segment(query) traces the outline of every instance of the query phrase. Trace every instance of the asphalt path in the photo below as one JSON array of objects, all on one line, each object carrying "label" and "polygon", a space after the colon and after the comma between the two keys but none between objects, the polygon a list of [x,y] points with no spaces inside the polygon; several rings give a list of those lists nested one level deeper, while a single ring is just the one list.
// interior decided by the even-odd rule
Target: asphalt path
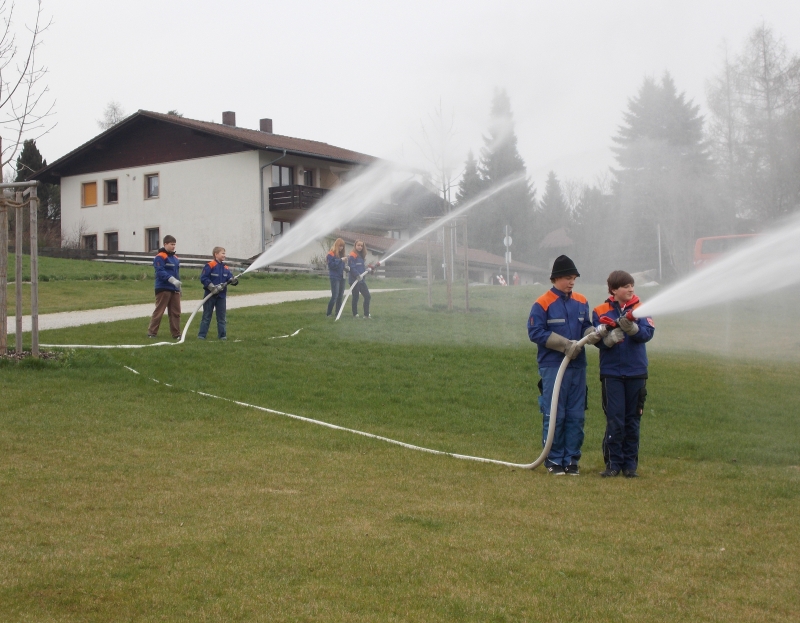
[{"label": "asphalt path", "polygon": [[[41,331],[124,320],[150,317],[154,309],[154,303],[149,303],[90,310],[73,311],[39,315],[39,330]],[[326,290],[315,290],[313,291],[284,291],[228,296],[227,303],[227,310],[256,306],[263,306],[295,301],[330,298],[330,292]],[[202,299],[183,300],[181,304],[183,315],[190,314],[200,305]],[[8,335],[16,334],[16,317],[10,314],[7,320]],[[31,332],[31,316],[27,315],[22,318],[22,332]],[[398,291],[400,289],[376,289],[369,292],[374,293]]]}]

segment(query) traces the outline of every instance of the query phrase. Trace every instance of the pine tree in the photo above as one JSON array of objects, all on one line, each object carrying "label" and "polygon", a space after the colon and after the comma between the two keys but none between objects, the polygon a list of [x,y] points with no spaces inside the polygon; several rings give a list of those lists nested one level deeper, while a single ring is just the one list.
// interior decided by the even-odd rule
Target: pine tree
[{"label": "pine tree", "polygon": [[703,140],[703,119],[696,106],[678,91],[670,75],[666,72],[660,83],[650,78],[645,79],[636,97],[629,100],[628,109],[623,115],[624,123],[614,138],[617,163],[615,194],[620,203],[621,217],[618,226],[619,239],[626,240],[630,270],[644,270],[653,268],[658,264],[656,231],[659,225],[667,263],[678,275],[692,268],[692,247],[697,237],[711,234],[723,216],[712,174],[712,165],[706,145]]},{"label": "pine tree", "polygon": [[462,205],[476,196],[483,190],[484,186],[478,170],[478,164],[471,149],[469,150],[463,173],[460,179],[456,196],[457,205]]},{"label": "pine tree", "polygon": [[565,201],[562,192],[561,186],[555,173],[551,171],[548,176],[545,186],[544,193],[539,208],[539,216],[538,220],[540,237],[546,236],[547,234],[560,228],[567,228],[570,222],[570,215]]},{"label": "pine tree", "polygon": [[[60,189],[58,185],[46,184],[40,184],[37,190],[39,205],[38,220],[42,228],[42,233],[49,233],[53,230],[60,227]],[[16,163],[16,182],[27,181],[38,171],[47,166],[47,162],[37,148],[35,140],[29,139],[24,142]]]},{"label": "pine tree", "polygon": [[[512,227],[514,243],[513,251],[518,259],[530,261],[534,254],[533,229],[535,194],[527,178],[524,182],[511,186],[476,207],[469,212],[471,244],[499,255],[504,253],[503,237],[505,226]],[[478,171],[485,189],[516,175],[526,175],[526,166],[517,149],[517,138],[514,131],[514,123],[509,98],[505,90],[497,90],[491,108],[491,120],[488,136],[484,136],[484,147],[481,151],[481,159]]]}]

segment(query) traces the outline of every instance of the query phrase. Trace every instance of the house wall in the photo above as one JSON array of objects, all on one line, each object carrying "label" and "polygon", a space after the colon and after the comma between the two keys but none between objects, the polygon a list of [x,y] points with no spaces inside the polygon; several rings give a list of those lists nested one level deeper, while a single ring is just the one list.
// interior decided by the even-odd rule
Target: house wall
[{"label": "house wall", "polygon": [[[213,246],[224,246],[230,257],[250,257],[260,252],[259,151],[249,151],[231,154],[64,177],[61,181],[62,221],[62,240],[71,241],[79,235],[98,234],[98,249],[106,249],[105,233],[118,232],[120,251],[147,251],[145,229],[159,227],[161,240],[167,233],[176,237],[178,254],[210,254]],[[82,183],[97,181],[97,206],[81,207]],[[118,182],[118,203],[104,204],[104,181],[115,178]],[[159,174],[159,198],[145,198],[145,175]]]}]

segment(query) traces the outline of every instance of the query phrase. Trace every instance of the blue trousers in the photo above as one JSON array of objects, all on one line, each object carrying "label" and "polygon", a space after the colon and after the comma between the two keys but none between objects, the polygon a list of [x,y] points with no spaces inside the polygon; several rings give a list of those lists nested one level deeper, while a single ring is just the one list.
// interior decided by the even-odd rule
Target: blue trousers
[{"label": "blue trousers", "polygon": [[214,295],[207,300],[203,305],[203,313],[198,334],[198,338],[205,338],[208,332],[213,312],[216,311],[218,339],[226,337],[226,298],[218,295]]},{"label": "blue trousers", "polygon": [[369,315],[370,302],[371,296],[367,285],[364,281],[360,281],[355,287],[352,294],[352,312],[354,316],[358,313],[358,308],[359,294],[362,294],[364,298],[364,302],[363,304],[365,317]]},{"label": "blue trousers", "polygon": [[336,314],[338,314],[340,307],[341,307],[345,288],[345,279],[331,276],[330,279],[331,291],[332,295],[327,308],[327,316],[331,316],[335,305]]},{"label": "blue trousers", "polygon": [[636,470],[638,465],[638,457],[640,433],[640,422],[646,394],[646,379],[638,378],[605,377],[601,380],[602,386],[602,404],[607,423],[602,446],[604,459],[607,467],[616,470]]},{"label": "blue trousers", "polygon": [[[560,389],[556,419],[556,428],[552,447],[545,461],[547,467],[558,465],[565,467],[571,464],[578,464],[581,457],[581,450],[584,439],[584,431],[586,400],[586,368],[577,368],[567,367]],[[543,392],[539,399],[543,420],[542,444],[544,447],[549,430],[549,416],[554,386],[558,367],[545,367],[538,370],[542,379]]]}]

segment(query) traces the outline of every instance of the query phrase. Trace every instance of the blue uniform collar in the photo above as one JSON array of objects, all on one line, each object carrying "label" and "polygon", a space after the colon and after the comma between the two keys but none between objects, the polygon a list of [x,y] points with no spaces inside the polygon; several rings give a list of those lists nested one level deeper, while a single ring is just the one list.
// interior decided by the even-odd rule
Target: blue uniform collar
[{"label": "blue uniform collar", "polygon": [[553,286],[550,291],[564,300],[568,300],[573,297],[572,296],[573,292],[565,293]]}]

